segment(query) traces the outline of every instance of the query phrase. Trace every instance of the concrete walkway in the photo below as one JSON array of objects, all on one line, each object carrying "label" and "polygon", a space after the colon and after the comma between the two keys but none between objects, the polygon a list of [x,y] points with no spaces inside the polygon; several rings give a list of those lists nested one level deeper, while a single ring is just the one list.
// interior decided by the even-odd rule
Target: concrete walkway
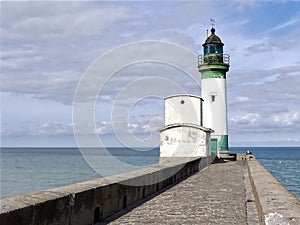
[{"label": "concrete walkway", "polygon": [[122,215],[115,219],[111,218],[100,224],[188,224],[247,224],[246,190],[245,187],[248,179],[245,175],[247,171],[244,161],[234,161],[236,162],[217,163],[211,165],[203,171],[199,172],[137,207],[132,209],[128,212],[124,211]]}]

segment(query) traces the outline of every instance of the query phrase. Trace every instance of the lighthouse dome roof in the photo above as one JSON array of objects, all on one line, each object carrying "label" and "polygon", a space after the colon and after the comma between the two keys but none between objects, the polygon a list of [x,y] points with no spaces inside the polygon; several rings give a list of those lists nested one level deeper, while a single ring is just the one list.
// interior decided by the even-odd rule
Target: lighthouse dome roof
[{"label": "lighthouse dome roof", "polygon": [[215,28],[211,28],[211,35],[208,37],[203,45],[210,44],[219,44],[224,45],[221,40],[216,34],[215,36]]}]

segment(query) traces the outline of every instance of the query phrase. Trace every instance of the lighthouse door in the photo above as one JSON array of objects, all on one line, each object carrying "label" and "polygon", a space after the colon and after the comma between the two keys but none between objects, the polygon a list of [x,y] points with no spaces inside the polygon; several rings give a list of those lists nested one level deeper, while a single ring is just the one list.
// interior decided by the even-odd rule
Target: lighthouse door
[{"label": "lighthouse door", "polygon": [[215,155],[215,156],[219,155],[217,153],[217,139],[211,139],[211,153]]}]

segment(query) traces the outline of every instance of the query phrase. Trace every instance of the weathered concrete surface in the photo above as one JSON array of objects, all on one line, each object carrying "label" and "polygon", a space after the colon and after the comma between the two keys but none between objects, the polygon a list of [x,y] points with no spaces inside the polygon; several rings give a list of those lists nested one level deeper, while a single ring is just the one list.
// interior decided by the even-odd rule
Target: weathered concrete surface
[{"label": "weathered concrete surface", "polygon": [[162,193],[154,197],[148,201],[120,217],[116,219],[112,218],[107,219],[105,223],[116,224],[223,224],[247,224],[246,194],[245,187],[245,181],[246,167],[244,161],[234,161],[236,162],[219,163],[210,165],[207,169],[192,176]]},{"label": "weathered concrete surface", "polygon": [[272,225],[300,225],[300,204],[299,200],[286,189],[265,167],[263,167],[259,161],[253,160],[255,161],[247,161],[249,169],[250,177],[254,192],[257,204],[257,208],[259,212],[261,224]]},{"label": "weathered concrete surface", "polygon": [[247,170],[248,171],[244,174],[245,182],[246,200],[247,219],[247,225],[255,225],[259,224],[259,218],[258,211],[257,211],[255,199],[250,180],[249,175],[249,171]]}]

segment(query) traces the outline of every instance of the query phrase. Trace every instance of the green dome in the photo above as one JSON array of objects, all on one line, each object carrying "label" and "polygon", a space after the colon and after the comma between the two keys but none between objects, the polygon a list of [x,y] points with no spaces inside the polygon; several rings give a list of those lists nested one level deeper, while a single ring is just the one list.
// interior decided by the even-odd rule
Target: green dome
[{"label": "green dome", "polygon": [[208,37],[203,45],[210,44],[219,44],[223,46],[224,45],[221,40],[216,34],[215,36],[215,29],[213,28],[211,28],[211,35]]}]

